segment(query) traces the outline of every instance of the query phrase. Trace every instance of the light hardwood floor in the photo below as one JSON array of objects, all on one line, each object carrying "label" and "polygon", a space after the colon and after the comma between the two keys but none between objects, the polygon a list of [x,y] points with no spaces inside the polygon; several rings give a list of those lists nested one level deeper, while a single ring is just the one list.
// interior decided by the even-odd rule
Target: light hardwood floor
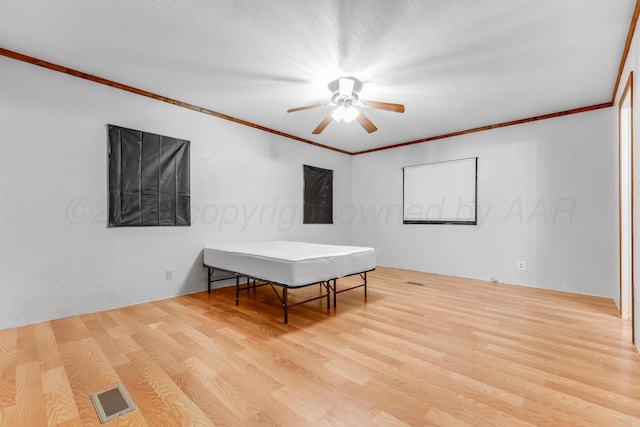
[{"label": "light hardwood floor", "polygon": [[[211,425],[354,426],[502,426],[543,425],[640,426],[640,356],[628,341],[629,325],[620,320],[612,300],[385,268],[369,273],[369,291],[366,303],[361,289],[338,294],[338,307],[327,312],[324,299],[292,308],[288,325],[284,325],[275,296],[269,287],[242,293],[239,307],[235,307],[232,287],[28,326],[0,331],[0,426],[85,426],[100,425],[89,397],[90,393],[122,382],[139,409],[108,423],[114,426],[207,426]],[[315,287],[291,292],[291,298],[301,298],[320,291]],[[341,279],[343,286],[356,279]]]}]

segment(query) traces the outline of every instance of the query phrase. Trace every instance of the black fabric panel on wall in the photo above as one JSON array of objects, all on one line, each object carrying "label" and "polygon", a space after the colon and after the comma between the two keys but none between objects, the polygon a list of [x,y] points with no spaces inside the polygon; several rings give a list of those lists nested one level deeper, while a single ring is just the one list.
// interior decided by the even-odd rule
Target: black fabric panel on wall
[{"label": "black fabric panel on wall", "polygon": [[333,224],[333,171],[307,165],[303,165],[304,171],[304,209],[303,224]]},{"label": "black fabric panel on wall", "polygon": [[121,155],[120,197],[121,199],[120,225],[134,225],[140,223],[140,215],[141,209],[139,193],[140,171],[141,145],[140,132],[130,131],[123,131],[119,133],[121,138],[119,146]]},{"label": "black fabric panel on wall", "polygon": [[109,126],[109,138],[108,183],[109,187],[108,190],[109,194],[108,196],[109,216],[108,223],[110,227],[112,223],[121,223],[121,198],[120,191],[121,185],[120,181],[121,173],[121,163],[122,165],[120,145],[118,142],[120,139],[120,131],[116,129],[112,131],[111,126]]},{"label": "black fabric panel on wall", "polygon": [[141,219],[142,224],[156,226],[161,225],[159,218],[161,210],[158,202],[160,195],[158,184],[160,181],[160,144],[161,136],[153,134],[142,133],[141,181],[140,183]]},{"label": "black fabric panel on wall", "polygon": [[169,226],[190,225],[190,170],[189,141],[109,125],[109,227],[130,226]]},{"label": "black fabric panel on wall", "polygon": [[172,225],[176,220],[176,198],[177,194],[176,183],[176,168],[177,168],[175,156],[176,148],[176,144],[175,140],[163,139],[159,146],[159,168],[160,172],[159,189],[159,221],[160,225]]},{"label": "black fabric panel on wall", "polygon": [[[179,224],[190,224],[190,172],[189,167],[176,167],[176,222]],[[176,165],[189,164],[190,153],[188,141],[177,140],[177,145],[175,154],[176,160]]]}]

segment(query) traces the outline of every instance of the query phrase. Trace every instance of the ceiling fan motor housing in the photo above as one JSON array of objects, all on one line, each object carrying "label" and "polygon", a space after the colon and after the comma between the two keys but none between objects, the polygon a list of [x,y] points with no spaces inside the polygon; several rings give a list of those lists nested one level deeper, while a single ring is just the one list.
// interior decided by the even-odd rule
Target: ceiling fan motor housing
[{"label": "ceiling fan motor housing", "polygon": [[360,105],[358,96],[355,90],[350,96],[346,96],[342,95],[338,92],[335,92],[332,97],[332,101],[331,103],[335,105],[347,107],[352,106],[356,106]]},{"label": "ceiling fan motor housing", "polygon": [[331,92],[339,92],[340,86],[340,78],[352,80],[354,82],[353,87],[353,92],[358,93],[362,89],[363,83],[358,79],[354,77],[350,76],[348,77],[341,77],[335,80],[330,82],[328,85],[328,87]]},{"label": "ceiling fan motor housing", "polygon": [[[349,76],[351,77],[341,77],[329,83],[328,88],[333,94],[331,99],[333,104],[340,106],[348,107],[352,105],[358,105],[359,98],[358,94],[363,85],[361,81],[355,77]],[[353,83],[351,93],[347,94],[343,90],[341,94],[340,80],[349,80]]]}]

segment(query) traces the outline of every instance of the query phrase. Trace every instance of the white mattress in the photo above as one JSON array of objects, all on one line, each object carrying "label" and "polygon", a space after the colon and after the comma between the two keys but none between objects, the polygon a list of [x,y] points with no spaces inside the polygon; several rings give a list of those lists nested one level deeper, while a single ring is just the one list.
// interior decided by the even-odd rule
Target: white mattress
[{"label": "white mattress", "polygon": [[374,248],[364,247],[327,245],[288,241],[267,241],[263,242],[212,245],[204,247],[204,264],[208,266],[290,286],[297,287],[363,272],[373,270],[376,264],[376,256]]}]

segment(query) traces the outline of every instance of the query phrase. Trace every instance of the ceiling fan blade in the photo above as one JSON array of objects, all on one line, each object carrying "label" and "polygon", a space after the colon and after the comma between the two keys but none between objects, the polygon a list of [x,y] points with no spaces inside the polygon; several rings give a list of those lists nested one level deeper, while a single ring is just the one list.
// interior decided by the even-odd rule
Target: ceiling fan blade
[{"label": "ceiling fan blade", "polygon": [[327,105],[326,103],[322,103],[320,104],[316,104],[300,107],[294,108],[287,110],[287,113],[295,112],[304,110],[316,108],[323,107]]},{"label": "ceiling fan blade", "polygon": [[353,79],[347,78],[340,78],[339,81],[339,92],[341,97],[348,97],[352,96],[354,86],[355,82]]},{"label": "ceiling fan blade", "polygon": [[404,113],[405,109],[404,105],[400,104],[396,104],[376,101],[360,100],[364,103],[363,107],[367,108],[376,109],[400,113]]},{"label": "ceiling fan blade", "polygon": [[356,119],[365,130],[369,133],[376,132],[377,128],[361,111],[360,113]]},{"label": "ceiling fan blade", "polygon": [[323,120],[313,131],[312,133],[315,134],[320,134],[328,125],[333,119],[332,118],[332,113],[329,113]]}]

